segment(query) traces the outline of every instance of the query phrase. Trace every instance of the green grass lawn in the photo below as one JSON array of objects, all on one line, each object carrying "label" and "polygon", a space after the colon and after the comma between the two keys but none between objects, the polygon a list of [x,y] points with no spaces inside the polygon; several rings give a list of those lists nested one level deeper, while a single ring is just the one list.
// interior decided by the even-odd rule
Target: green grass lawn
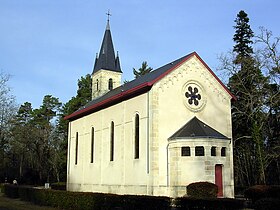
[{"label": "green grass lawn", "polygon": [[38,206],[31,203],[22,201],[19,199],[13,199],[5,197],[3,193],[0,193],[0,210],[60,210],[56,208],[54,208],[43,206]]}]

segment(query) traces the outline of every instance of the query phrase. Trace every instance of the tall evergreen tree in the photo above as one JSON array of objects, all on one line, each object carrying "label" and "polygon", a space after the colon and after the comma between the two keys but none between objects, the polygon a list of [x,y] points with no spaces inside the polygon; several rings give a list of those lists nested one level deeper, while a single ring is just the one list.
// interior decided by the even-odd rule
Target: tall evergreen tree
[{"label": "tall evergreen tree", "polygon": [[233,39],[235,43],[233,50],[235,54],[234,62],[239,70],[232,75],[229,80],[229,88],[238,100],[232,104],[232,112],[233,134],[235,150],[234,151],[237,183],[244,185],[250,185],[264,183],[266,182],[264,172],[266,167],[264,149],[264,136],[263,129],[264,123],[263,105],[265,100],[266,88],[268,84],[268,79],[262,74],[259,63],[254,59],[252,45],[253,32],[250,27],[248,15],[244,11],[240,11],[237,16],[236,20],[235,33]]},{"label": "tall evergreen tree", "polygon": [[234,26],[235,30],[235,33],[233,39],[235,43],[234,48],[233,46],[233,51],[237,53],[237,56],[235,62],[238,63],[242,63],[242,59],[243,61],[245,57],[246,58],[250,57],[253,52],[253,48],[251,46],[253,43],[252,39],[254,35],[254,34],[249,24],[249,19],[247,13],[242,10],[237,14],[237,18],[235,20],[236,26]]},{"label": "tall evergreen tree", "polygon": [[150,66],[149,68],[148,65],[146,61],[145,60],[142,64],[142,65],[137,71],[134,67],[133,70],[133,72],[135,76],[135,78],[137,78],[146,74],[152,71],[153,70]]}]

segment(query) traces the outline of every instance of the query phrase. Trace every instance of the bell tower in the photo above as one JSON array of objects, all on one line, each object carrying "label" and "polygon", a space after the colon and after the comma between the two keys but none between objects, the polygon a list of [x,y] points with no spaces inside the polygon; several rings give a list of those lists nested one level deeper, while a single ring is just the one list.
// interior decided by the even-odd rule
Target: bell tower
[{"label": "bell tower", "polygon": [[107,13],[108,16],[106,28],[102,43],[99,54],[96,55],[95,63],[92,74],[92,100],[103,95],[109,91],[121,85],[121,81],[122,71],[121,71],[119,55],[115,56],[115,54],[110,28],[109,20],[110,12]]}]

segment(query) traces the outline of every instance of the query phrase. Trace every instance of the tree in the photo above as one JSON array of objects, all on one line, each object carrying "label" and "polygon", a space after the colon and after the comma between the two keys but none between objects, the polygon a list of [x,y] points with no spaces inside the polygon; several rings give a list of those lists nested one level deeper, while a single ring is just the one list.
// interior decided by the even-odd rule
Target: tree
[{"label": "tree", "polygon": [[[58,170],[57,168],[57,173],[60,169],[60,174],[64,174],[62,173],[66,171],[67,162],[66,164],[67,158],[67,146],[68,134],[67,130],[68,126],[68,120],[64,120],[64,117],[71,114],[75,111],[77,110],[81,107],[85,105],[91,100],[92,94],[92,80],[91,75],[87,74],[86,76],[82,77],[78,80],[78,87],[76,96],[71,98],[68,102],[63,105],[62,108],[61,113],[58,120],[58,124],[56,130],[55,129],[57,141],[60,142],[60,147],[59,156],[56,156],[57,159],[60,164],[60,166]],[[66,174],[61,178],[64,180],[66,179]]]},{"label": "tree", "polygon": [[18,169],[16,173],[18,178],[22,181],[23,177],[24,170],[29,167],[30,167],[29,163],[31,163],[33,151],[33,138],[34,134],[33,133],[34,129],[32,125],[30,123],[33,118],[32,113],[33,111],[31,103],[25,102],[25,103],[21,105],[17,113],[14,118],[11,122],[12,127],[11,132],[12,139],[9,143],[11,147],[11,152],[14,157],[14,158],[17,162],[16,166]]},{"label": "tree", "polygon": [[81,77],[78,81],[78,87],[76,96],[71,98],[69,101],[62,106],[61,114],[59,120],[58,127],[58,131],[65,137],[63,137],[67,142],[67,131],[68,121],[65,121],[63,118],[68,115],[72,114],[72,113],[88,103],[91,99],[92,95],[92,79],[90,74],[88,74],[84,77]]},{"label": "tree", "polygon": [[135,78],[137,78],[146,74],[152,71],[153,70],[150,66],[149,68],[148,65],[146,61],[145,60],[142,64],[142,65],[137,71],[134,67],[133,70],[133,72],[135,76]]},{"label": "tree", "polygon": [[[279,126],[279,84],[273,82],[277,76],[277,70],[279,66],[278,41],[271,43],[268,37],[269,33],[262,31],[261,35],[255,36],[256,42],[253,42],[253,33],[250,28],[248,15],[243,11],[240,11],[236,19],[235,33],[233,39],[235,42],[232,52],[220,57],[223,69],[225,69],[230,76],[228,86],[232,93],[236,96],[237,100],[232,103],[232,115],[233,135],[234,151],[235,183],[238,185],[248,185],[272,183],[269,172],[273,162],[278,168],[276,172],[274,169],[274,177],[279,177],[279,154],[279,147],[275,146],[269,146],[274,138],[274,145],[279,145],[279,143],[275,144],[275,139],[279,139],[279,132],[276,131]],[[254,50],[252,46],[258,47],[264,45],[262,48]],[[272,182],[278,184],[279,179]]]},{"label": "tree", "polygon": [[256,36],[256,43],[259,46],[258,51],[258,60],[263,64],[262,67],[263,70],[269,77],[270,84],[268,85],[267,90],[265,105],[265,112],[266,116],[265,123],[265,128],[266,144],[268,156],[267,160],[268,164],[267,176],[270,184],[280,183],[280,123],[280,62],[279,45],[280,37],[273,37],[272,32],[268,30],[261,26],[260,30],[260,34]]},{"label": "tree", "polygon": [[236,26],[234,26],[235,30],[235,33],[233,39],[235,43],[235,44],[233,48],[233,52],[236,52],[237,54],[235,61],[237,63],[242,63],[243,58],[247,58],[250,57],[253,52],[251,45],[253,42],[251,39],[253,38],[254,34],[249,24],[249,19],[247,14],[242,10],[237,14],[237,18],[235,20]]},{"label": "tree", "polygon": [[235,153],[239,163],[238,166],[242,168],[239,164],[244,163],[243,170],[239,170],[240,174],[239,175],[240,181],[246,180],[246,185],[258,184],[265,184],[266,180],[265,175],[265,167],[268,165],[265,162],[263,131],[265,116],[262,111],[265,99],[266,89],[268,85],[268,78],[263,75],[261,71],[261,66],[253,56],[253,48],[251,47],[253,34],[249,24],[249,19],[247,15],[244,11],[240,11],[237,16],[235,29],[236,29],[233,39],[236,43],[232,51],[236,53],[235,63],[240,66],[240,70],[234,74],[232,76],[229,80],[229,89],[236,95],[237,100],[232,107],[233,134],[235,146]]},{"label": "tree", "polygon": [[32,124],[36,127],[37,133],[35,144],[35,150],[38,162],[37,167],[38,167],[39,175],[41,181],[49,181],[50,174],[50,170],[52,170],[51,163],[52,159],[51,158],[51,150],[59,145],[54,145],[53,135],[52,135],[56,127],[56,123],[51,120],[57,116],[59,111],[60,111],[61,103],[58,98],[54,97],[50,95],[46,95],[43,99],[43,102],[39,109],[33,110],[33,116]]},{"label": "tree", "polygon": [[59,150],[59,144],[56,140],[54,133],[56,126],[56,121],[54,120],[59,114],[61,104],[57,98],[50,95],[46,95],[41,106],[37,109],[32,109],[31,103],[27,102],[21,105],[17,113],[17,114],[11,122],[12,128],[11,132],[12,140],[10,141],[11,151],[11,155],[13,158],[14,165],[17,170],[15,174],[17,174],[21,182],[25,183],[34,184],[43,183],[47,181],[53,180],[53,177],[57,177],[57,169],[59,164],[56,157]]},{"label": "tree", "polygon": [[5,72],[0,72],[0,161],[0,179],[4,180],[5,177],[8,176],[9,166],[8,154],[9,150],[9,145],[10,135],[9,137],[10,126],[9,121],[12,119],[16,112],[16,108],[17,106],[15,102],[15,98],[11,93],[8,83],[10,76],[4,73]]}]

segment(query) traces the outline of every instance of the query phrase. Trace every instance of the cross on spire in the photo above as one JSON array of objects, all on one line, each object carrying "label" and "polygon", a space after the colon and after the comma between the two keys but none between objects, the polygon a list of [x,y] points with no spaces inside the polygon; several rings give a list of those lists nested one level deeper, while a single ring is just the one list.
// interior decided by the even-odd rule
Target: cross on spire
[{"label": "cross on spire", "polygon": [[112,16],[112,13],[111,15],[110,10],[107,10],[109,11],[105,14],[108,16],[107,20],[109,23],[110,16]]}]

